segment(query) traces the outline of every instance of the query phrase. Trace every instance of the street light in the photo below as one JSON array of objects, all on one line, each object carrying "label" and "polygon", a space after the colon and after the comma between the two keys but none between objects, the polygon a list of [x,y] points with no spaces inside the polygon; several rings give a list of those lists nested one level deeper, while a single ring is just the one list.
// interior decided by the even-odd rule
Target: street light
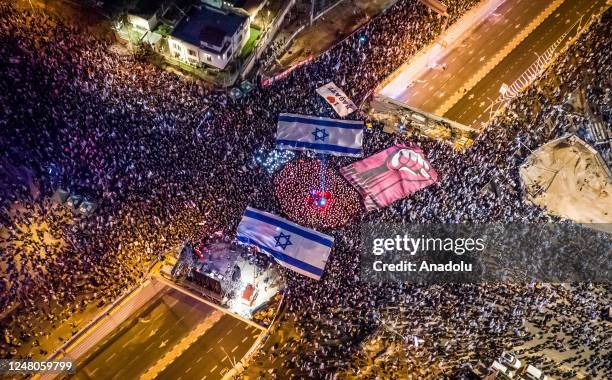
[{"label": "street light", "polygon": [[533,151],[528,147],[524,144],[522,143],[519,136],[518,135],[515,139],[515,141],[519,143],[521,145],[527,149],[533,154]]}]

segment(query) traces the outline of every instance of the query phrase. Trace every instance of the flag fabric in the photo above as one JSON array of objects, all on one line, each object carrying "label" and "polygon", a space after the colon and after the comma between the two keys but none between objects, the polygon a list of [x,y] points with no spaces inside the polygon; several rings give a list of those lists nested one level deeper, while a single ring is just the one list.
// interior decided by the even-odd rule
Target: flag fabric
[{"label": "flag fabric", "polygon": [[364,203],[368,211],[386,206],[419,190],[436,182],[438,177],[436,172],[425,158],[421,149],[415,146],[409,147],[402,145],[395,145],[369,157],[342,168],[340,172],[358,191],[364,199]]},{"label": "flag fabric", "polygon": [[319,88],[315,91],[325,99],[327,103],[331,105],[339,116],[344,117],[348,115],[357,110],[356,106],[353,102],[337,85],[331,82]]},{"label": "flag fabric", "polygon": [[363,155],[362,145],[363,135],[363,121],[343,120],[286,113],[281,113],[278,118],[276,141],[276,147],[280,149],[308,150],[320,153],[335,155],[359,157]]},{"label": "flag fabric", "polygon": [[298,225],[278,216],[248,206],[237,228],[237,240],[242,243],[253,245],[273,258],[281,265],[308,277],[318,280],[322,275],[334,241],[333,237],[321,233]]}]

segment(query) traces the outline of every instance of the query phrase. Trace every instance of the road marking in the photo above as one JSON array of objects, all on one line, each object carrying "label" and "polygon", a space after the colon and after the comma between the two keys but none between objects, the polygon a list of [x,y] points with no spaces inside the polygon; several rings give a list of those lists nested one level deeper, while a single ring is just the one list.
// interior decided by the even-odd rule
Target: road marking
[{"label": "road marking", "polygon": [[110,360],[116,356],[116,354],[114,351],[113,354],[106,359],[106,360],[104,361],[108,363],[109,361]]},{"label": "road marking", "polygon": [[244,337],[241,342],[242,343],[244,343],[248,338],[249,337]]},{"label": "road marking", "polygon": [[231,353],[235,352],[237,350],[238,346],[237,344],[231,351]]},{"label": "road marking", "polygon": [[190,371],[191,371],[192,367],[190,367],[184,372],[187,373]]},{"label": "road marking", "polygon": [[203,376],[201,380],[205,380],[207,377],[207,375]]},{"label": "road marking", "polygon": [[208,351],[206,351],[206,353],[210,353],[208,352],[212,351],[212,346],[211,349],[210,347]]},{"label": "road marking", "polygon": [[225,336],[229,335],[233,330],[232,328],[230,329],[226,332]]},{"label": "road marking", "polygon": [[197,363],[198,363],[202,360],[202,356],[201,358],[200,356],[196,362]]},{"label": "road marking", "polygon": [[146,352],[154,343],[153,341],[152,343],[148,345],[145,349]]},{"label": "road marking", "polygon": [[228,356],[226,355],[221,361],[222,363],[226,360],[228,360]]},{"label": "road marking", "polygon": [[216,365],[211,369],[210,373],[212,373],[217,369],[218,365]]},{"label": "road marking", "polygon": [[168,306],[172,307],[177,304],[179,300],[175,298],[172,302],[168,303]]},{"label": "road marking", "polygon": [[92,376],[100,369],[97,367],[92,371],[90,372],[90,376]]}]

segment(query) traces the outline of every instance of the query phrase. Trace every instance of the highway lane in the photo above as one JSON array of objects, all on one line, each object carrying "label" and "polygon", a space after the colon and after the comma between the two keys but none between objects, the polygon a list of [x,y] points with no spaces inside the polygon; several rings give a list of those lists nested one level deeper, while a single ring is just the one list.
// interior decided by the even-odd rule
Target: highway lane
[{"label": "highway lane", "polygon": [[262,331],[229,315],[225,315],[185,351],[162,371],[155,379],[162,380],[216,379],[221,379],[224,374],[232,368],[234,363],[239,361],[246,354]]},{"label": "highway lane", "polygon": [[462,90],[471,77],[511,41],[519,31],[523,29],[545,9],[554,0],[506,0],[484,19],[479,22],[450,46],[446,46],[434,62],[428,62],[429,67],[407,83],[401,83],[405,88],[399,94],[397,90],[399,83],[394,82],[405,80],[399,77],[388,85],[381,92],[386,95],[414,107],[433,114],[445,103],[450,96]]},{"label": "highway lane", "polygon": [[[483,127],[489,118],[488,108],[492,101],[498,97],[500,86],[504,83],[509,85],[520,77],[537,59],[537,54],[541,54],[545,51],[571,27],[582,15],[586,20],[599,11],[605,4],[607,0],[566,0],[556,11],[545,20],[520,44],[473,88],[449,110],[442,116],[479,129]],[[572,32],[568,38],[576,33]]]},{"label": "highway lane", "polygon": [[137,378],[160,359],[163,355],[215,310],[210,306],[171,288],[165,288],[157,298],[148,303],[122,324],[113,335],[99,344],[88,354],[86,359],[78,361],[76,365],[77,371],[72,378],[77,379],[133,379]]}]

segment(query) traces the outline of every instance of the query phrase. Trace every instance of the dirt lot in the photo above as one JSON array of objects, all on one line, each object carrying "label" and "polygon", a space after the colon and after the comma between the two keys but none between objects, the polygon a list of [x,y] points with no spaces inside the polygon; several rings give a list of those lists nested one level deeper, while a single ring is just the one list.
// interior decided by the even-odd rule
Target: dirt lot
[{"label": "dirt lot", "polygon": [[552,214],[573,220],[578,223],[608,223],[608,226],[599,226],[603,229],[612,232],[612,187],[610,173],[593,149],[580,139],[574,136],[566,138],[557,139],[541,147],[530,156],[520,170],[520,174],[531,201]]}]

